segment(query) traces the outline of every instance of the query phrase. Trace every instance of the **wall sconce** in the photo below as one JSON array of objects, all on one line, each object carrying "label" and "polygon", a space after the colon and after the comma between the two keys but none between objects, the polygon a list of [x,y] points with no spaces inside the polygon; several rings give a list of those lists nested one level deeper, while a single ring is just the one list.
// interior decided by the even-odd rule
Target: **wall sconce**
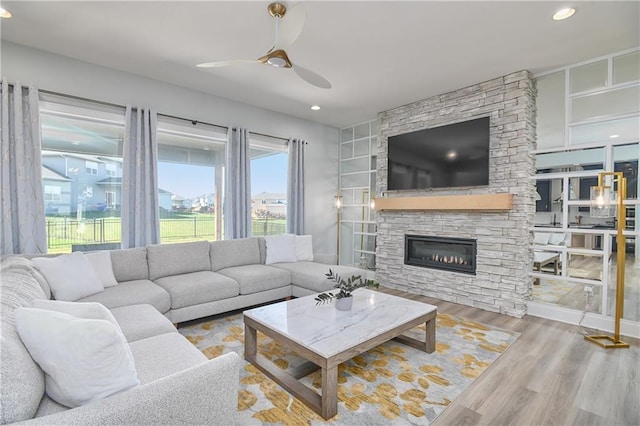
[{"label": "wall sconce", "polygon": [[[625,237],[623,232],[626,224],[626,208],[623,202],[626,197],[626,179],[622,172],[601,172],[598,176],[598,186],[591,187],[591,195],[590,216],[602,218],[615,216],[617,210],[617,235],[616,239],[617,245],[617,254],[616,267],[617,273],[615,311],[615,328],[613,337],[606,335],[585,335],[585,339],[597,344],[604,348],[629,348],[629,344],[620,341],[620,321],[623,315],[624,301],[626,249]],[[605,186],[604,180],[605,176],[611,176],[611,186]],[[617,180],[617,194],[613,190],[613,184]]]},{"label": "wall sconce", "polygon": [[337,194],[334,198],[334,204],[337,210],[340,211],[342,207],[343,203],[343,198],[341,194]]},{"label": "wall sconce", "polygon": [[371,195],[370,202],[370,208],[373,210],[375,210],[375,194],[372,193]]}]

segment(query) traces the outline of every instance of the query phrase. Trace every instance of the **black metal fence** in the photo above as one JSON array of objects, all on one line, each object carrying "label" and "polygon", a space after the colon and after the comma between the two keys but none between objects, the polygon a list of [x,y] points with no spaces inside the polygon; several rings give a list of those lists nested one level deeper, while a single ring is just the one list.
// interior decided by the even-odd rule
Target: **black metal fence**
[{"label": "black metal fence", "polygon": [[[111,217],[87,219],[76,219],[64,217],[47,218],[46,224],[47,238],[47,247],[52,251],[70,251],[73,244],[92,244],[118,242],[121,240],[121,219],[117,217]],[[216,240],[216,223],[215,216],[198,215],[184,218],[160,218],[160,225],[161,241]],[[252,224],[253,236],[277,235],[286,233],[286,222],[282,220],[267,219],[254,219]]]}]

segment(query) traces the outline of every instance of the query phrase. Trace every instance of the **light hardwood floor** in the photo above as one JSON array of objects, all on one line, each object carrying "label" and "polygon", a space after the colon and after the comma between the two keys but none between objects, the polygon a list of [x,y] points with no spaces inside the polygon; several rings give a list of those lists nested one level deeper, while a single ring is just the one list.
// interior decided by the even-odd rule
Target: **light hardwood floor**
[{"label": "light hardwood floor", "polygon": [[604,349],[585,340],[578,327],[540,318],[527,316],[521,319],[511,317],[395,290],[380,288],[385,292],[436,305],[440,312],[455,315],[504,329],[518,332],[522,335],[466,390],[435,421],[432,426],[463,425],[640,425],[640,342],[629,338],[622,339],[632,346],[628,349]]}]

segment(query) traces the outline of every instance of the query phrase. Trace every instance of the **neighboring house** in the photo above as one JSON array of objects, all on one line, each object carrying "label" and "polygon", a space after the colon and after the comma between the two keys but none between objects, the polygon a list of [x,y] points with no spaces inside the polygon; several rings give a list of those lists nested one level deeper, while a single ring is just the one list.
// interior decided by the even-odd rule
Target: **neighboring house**
[{"label": "neighboring house", "polygon": [[59,183],[61,178],[67,179],[68,185],[68,197],[61,197],[58,207],[58,214],[65,214],[76,213],[80,204],[83,211],[92,211],[119,210],[121,203],[122,171],[122,160],[117,158],[71,153],[64,153],[52,151],[42,151],[42,158],[43,168],[56,175]]},{"label": "neighboring house", "polygon": [[158,200],[160,209],[164,211],[169,212],[173,211],[172,193],[161,188],[158,188]]},{"label": "neighboring house", "polygon": [[286,218],[287,210],[287,203],[286,194],[278,193],[271,193],[263,192],[252,196],[252,216],[257,216],[255,212],[260,210],[268,212],[270,217],[279,217]]},{"label": "neighboring house", "polygon": [[213,193],[204,195],[192,199],[191,207],[192,211],[197,212],[213,212],[215,204],[215,196]]},{"label": "neighboring house", "polygon": [[68,215],[70,212],[71,179],[68,178],[44,166],[43,165],[42,170],[43,189],[45,204],[45,215],[52,215],[57,214]]},{"label": "neighboring house", "polygon": [[172,207],[173,210],[182,211],[191,207],[192,201],[185,198],[179,195],[175,194],[174,193],[171,197]]}]

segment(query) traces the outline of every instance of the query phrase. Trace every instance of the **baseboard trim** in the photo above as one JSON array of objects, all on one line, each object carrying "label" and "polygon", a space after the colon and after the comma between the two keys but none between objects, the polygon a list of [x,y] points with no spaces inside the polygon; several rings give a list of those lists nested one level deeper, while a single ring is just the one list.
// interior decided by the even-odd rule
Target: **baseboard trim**
[{"label": "baseboard trim", "polygon": [[[527,303],[528,310],[527,314],[533,316],[552,320],[574,325],[578,325],[582,316],[582,312],[560,306],[530,301]],[[613,333],[615,324],[614,323],[614,318],[592,313],[587,313],[581,325],[586,328],[600,330],[606,332]],[[640,340],[640,323],[622,319],[620,325],[620,334]]]}]

